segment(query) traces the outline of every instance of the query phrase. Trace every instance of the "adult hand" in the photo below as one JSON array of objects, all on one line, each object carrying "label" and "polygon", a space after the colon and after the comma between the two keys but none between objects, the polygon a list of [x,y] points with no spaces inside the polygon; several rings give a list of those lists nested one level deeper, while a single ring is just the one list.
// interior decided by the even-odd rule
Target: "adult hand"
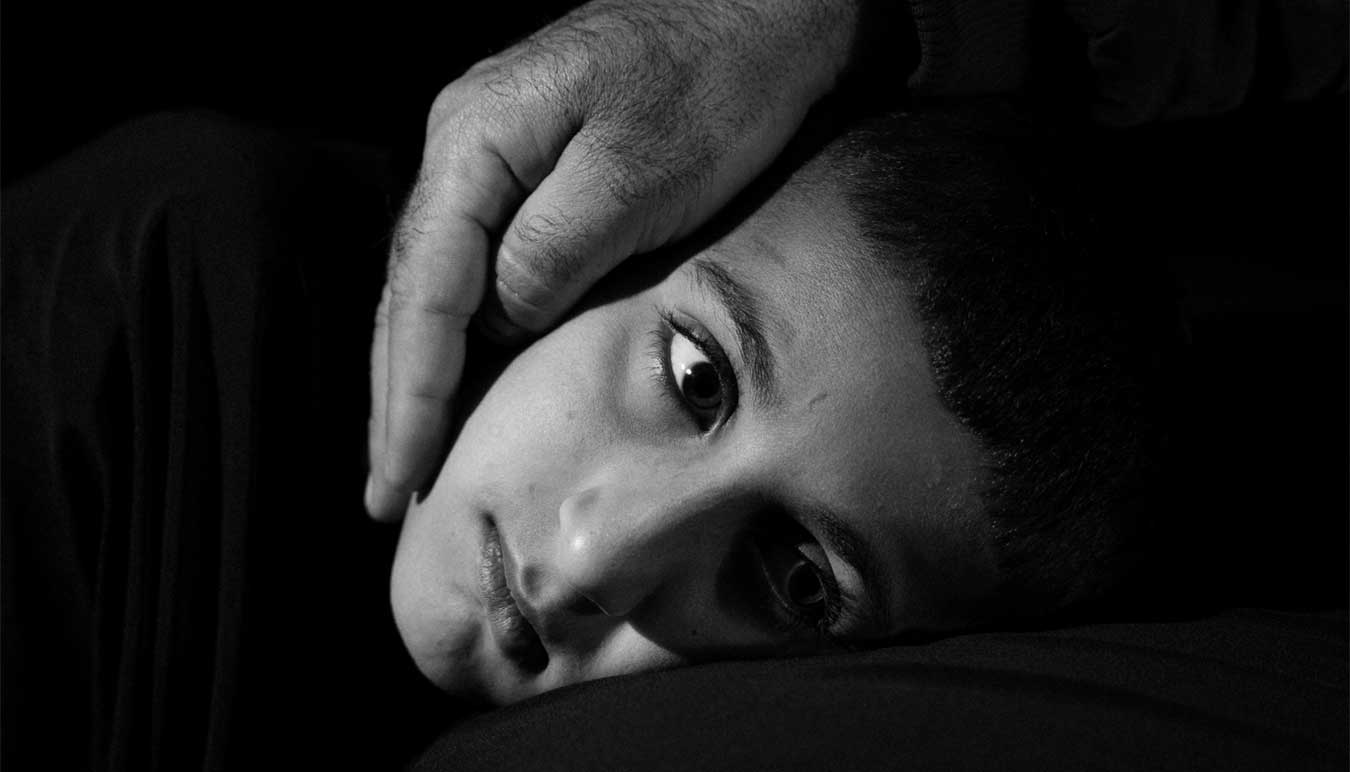
[{"label": "adult hand", "polygon": [[369,424],[370,473],[365,505],[374,519],[401,518],[411,494],[432,473],[449,424],[449,408],[463,368],[466,329],[473,315],[502,338],[544,331],[607,271],[631,255],[652,250],[700,226],[775,158],[797,129],[811,105],[831,89],[849,61],[858,34],[859,0],[617,0],[587,4],[508,50],[480,62],[438,94],[430,112],[421,171],[397,226],[372,345],[372,413]]}]

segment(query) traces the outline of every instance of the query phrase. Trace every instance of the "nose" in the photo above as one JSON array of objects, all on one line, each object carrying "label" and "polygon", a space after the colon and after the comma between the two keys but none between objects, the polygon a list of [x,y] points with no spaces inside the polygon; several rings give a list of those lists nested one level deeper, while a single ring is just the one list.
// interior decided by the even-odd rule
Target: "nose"
[{"label": "nose", "polygon": [[697,576],[699,571],[712,571],[729,525],[728,518],[717,516],[724,509],[709,492],[684,496],[665,485],[652,485],[650,480],[627,480],[589,486],[568,497],[560,506],[557,567],[562,578],[576,591],[609,616],[626,616],[661,589]]}]

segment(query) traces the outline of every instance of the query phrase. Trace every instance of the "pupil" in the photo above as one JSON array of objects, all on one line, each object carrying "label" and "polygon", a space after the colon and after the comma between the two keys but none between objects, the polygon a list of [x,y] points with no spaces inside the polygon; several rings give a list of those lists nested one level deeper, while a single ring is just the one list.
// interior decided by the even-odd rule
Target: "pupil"
[{"label": "pupil", "polygon": [[799,563],[789,574],[787,582],[787,595],[792,602],[800,606],[809,607],[820,604],[824,599],[823,587],[814,571]]},{"label": "pupil", "polygon": [[702,362],[687,368],[681,387],[686,398],[697,407],[709,408],[716,407],[720,402],[720,384],[715,367],[709,363]]}]

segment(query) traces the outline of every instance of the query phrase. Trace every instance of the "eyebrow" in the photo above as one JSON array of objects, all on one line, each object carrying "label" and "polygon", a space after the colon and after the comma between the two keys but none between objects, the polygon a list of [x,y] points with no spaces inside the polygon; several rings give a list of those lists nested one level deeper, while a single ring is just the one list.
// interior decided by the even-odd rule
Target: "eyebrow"
[{"label": "eyebrow", "polygon": [[891,627],[889,586],[881,581],[881,564],[870,543],[859,535],[845,519],[823,505],[815,504],[802,509],[803,517],[826,544],[834,552],[858,574],[865,592],[864,597],[858,597],[841,586],[840,590],[852,601],[853,611],[873,634],[890,632]]},{"label": "eyebrow", "polygon": [[755,294],[720,265],[705,258],[697,258],[692,261],[695,281],[701,287],[710,291],[728,315],[758,400],[763,405],[776,405],[782,401],[777,386],[775,357],[764,335],[763,305]]}]

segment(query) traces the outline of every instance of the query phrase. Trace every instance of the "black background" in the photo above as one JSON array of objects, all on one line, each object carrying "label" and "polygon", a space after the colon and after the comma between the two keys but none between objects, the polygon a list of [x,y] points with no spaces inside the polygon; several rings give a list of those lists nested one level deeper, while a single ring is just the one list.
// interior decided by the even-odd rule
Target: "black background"
[{"label": "black background", "polygon": [[558,0],[517,3],[266,3],[247,0],[240,3],[102,3],[6,2],[0,10],[0,96],[3,100],[3,176],[7,182],[130,117],[158,110],[203,107],[330,136],[399,147],[402,152],[418,153],[427,108],[439,89],[470,65],[540,26],[575,4]]}]

